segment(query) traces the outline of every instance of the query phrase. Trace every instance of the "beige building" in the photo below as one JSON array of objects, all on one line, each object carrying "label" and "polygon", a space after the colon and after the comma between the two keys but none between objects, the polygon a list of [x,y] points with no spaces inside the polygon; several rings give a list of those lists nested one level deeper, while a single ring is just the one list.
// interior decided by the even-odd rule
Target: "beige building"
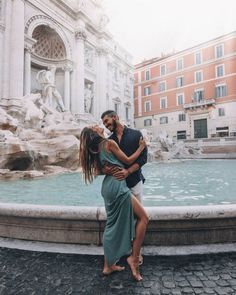
[{"label": "beige building", "polygon": [[140,129],[145,128],[152,132],[154,139],[161,131],[166,131],[168,135],[174,139],[212,138],[217,137],[232,137],[236,136],[236,31],[179,52],[145,61],[135,66],[134,104],[135,124],[136,128]]}]

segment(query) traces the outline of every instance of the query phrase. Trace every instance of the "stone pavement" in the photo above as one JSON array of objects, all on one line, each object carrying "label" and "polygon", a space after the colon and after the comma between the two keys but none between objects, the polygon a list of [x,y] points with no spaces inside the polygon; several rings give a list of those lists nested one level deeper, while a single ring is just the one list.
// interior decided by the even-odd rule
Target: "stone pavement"
[{"label": "stone pavement", "polygon": [[113,274],[109,277],[105,277],[101,275],[103,260],[102,256],[98,256],[71,254],[63,254],[40,252],[35,252],[3,248],[0,248],[0,295],[31,295],[35,294],[44,295],[48,294],[53,295],[60,294],[64,295],[69,294],[92,294],[96,295],[115,294],[163,294],[180,295],[215,294],[219,295],[232,294],[236,294],[236,253],[166,257],[162,256],[144,256],[144,264],[141,268],[144,280],[138,283],[132,280],[128,267],[124,259],[120,262],[126,266],[125,272]]}]

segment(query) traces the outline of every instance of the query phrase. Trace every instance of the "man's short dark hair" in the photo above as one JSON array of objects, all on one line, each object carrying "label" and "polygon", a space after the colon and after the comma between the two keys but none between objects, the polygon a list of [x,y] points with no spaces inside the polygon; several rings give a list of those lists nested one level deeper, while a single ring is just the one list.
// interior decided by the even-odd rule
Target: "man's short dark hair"
[{"label": "man's short dark hair", "polygon": [[102,119],[106,116],[110,117],[117,116],[117,113],[113,110],[108,110],[104,112],[103,112],[101,116],[101,120]]}]

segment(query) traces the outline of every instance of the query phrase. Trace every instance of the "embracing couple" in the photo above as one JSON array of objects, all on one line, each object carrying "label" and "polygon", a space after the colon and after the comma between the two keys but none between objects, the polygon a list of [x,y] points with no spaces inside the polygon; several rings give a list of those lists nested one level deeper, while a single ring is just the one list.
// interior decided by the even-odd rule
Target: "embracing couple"
[{"label": "embracing couple", "polygon": [[125,268],[116,264],[122,256],[129,255],[127,261],[131,270],[133,278],[137,281],[143,280],[139,270],[139,265],[142,264],[141,248],[148,223],[148,216],[142,204],[143,184],[144,178],[141,172],[141,168],[147,161],[147,149],[145,141],[143,140],[141,132],[122,125],[116,112],[109,110],[102,114],[101,118],[105,127],[111,131],[112,135],[107,139],[104,136],[104,129],[98,126],[85,127],[82,131],[80,137],[80,162],[86,183],[91,183],[97,174],[105,174],[101,191],[104,200],[107,217],[106,225],[103,237],[104,257],[104,263],[103,274],[108,275],[115,271],[121,271]]}]

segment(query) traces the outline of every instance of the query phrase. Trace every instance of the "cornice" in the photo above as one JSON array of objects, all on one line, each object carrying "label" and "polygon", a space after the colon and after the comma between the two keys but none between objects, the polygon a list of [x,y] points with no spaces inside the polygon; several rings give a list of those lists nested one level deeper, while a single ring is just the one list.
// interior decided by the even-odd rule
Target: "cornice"
[{"label": "cornice", "polygon": [[[188,48],[169,55],[167,56],[157,58],[157,60],[152,63],[142,66],[142,62],[139,63],[135,65],[135,69],[136,71],[140,71],[162,64],[164,64],[172,60],[178,59],[183,57],[196,51],[199,51],[208,47],[216,45],[221,42],[226,41],[235,37],[236,37],[236,31],[231,32],[231,33],[224,35],[218,37],[205,42],[203,42],[194,46]],[[148,61],[149,60],[145,61],[148,62]]]},{"label": "cornice", "polygon": [[62,10],[68,14],[74,19],[75,19],[77,18],[78,10],[79,12],[78,8],[76,8],[70,5],[62,0],[49,0],[57,6]]}]

